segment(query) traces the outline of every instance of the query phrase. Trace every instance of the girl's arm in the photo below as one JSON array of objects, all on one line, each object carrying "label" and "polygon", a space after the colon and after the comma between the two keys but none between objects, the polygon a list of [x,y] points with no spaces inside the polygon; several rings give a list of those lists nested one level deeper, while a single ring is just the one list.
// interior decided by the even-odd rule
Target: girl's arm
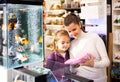
[{"label": "girl's arm", "polygon": [[46,60],[46,64],[45,67],[51,69],[52,71],[53,67],[53,64],[54,66],[55,60],[54,53],[53,53],[49,55]]}]

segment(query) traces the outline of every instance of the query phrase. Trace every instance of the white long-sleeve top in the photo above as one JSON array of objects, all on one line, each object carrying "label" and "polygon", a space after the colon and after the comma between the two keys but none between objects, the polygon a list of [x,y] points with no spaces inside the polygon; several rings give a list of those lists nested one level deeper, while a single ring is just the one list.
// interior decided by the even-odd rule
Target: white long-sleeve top
[{"label": "white long-sleeve top", "polygon": [[74,70],[76,70],[78,75],[85,77],[89,79],[93,79],[94,81],[95,82],[107,82],[107,78],[106,71],[107,66],[109,66],[110,62],[108,57],[105,45],[103,41],[97,34],[88,32],[88,33],[81,32],[81,34],[79,38],[74,40],[71,42],[70,53],[70,58],[78,58],[82,57],[88,53],[92,54],[95,58],[94,63],[94,67],[83,66],[79,66],[79,67]]}]

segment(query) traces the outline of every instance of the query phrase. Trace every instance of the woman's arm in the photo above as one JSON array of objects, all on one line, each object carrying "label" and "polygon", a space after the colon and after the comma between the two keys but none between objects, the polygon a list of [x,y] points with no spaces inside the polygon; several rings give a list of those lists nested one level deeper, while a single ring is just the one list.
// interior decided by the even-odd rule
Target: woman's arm
[{"label": "woman's arm", "polygon": [[109,66],[110,62],[109,58],[108,57],[105,45],[103,41],[100,37],[97,36],[95,39],[95,46],[97,51],[100,58],[99,59],[101,60],[96,60],[92,57],[92,53],[90,58],[91,59],[85,62],[80,64],[80,65],[85,66],[94,67],[99,68],[103,68]]},{"label": "woman's arm", "polygon": [[94,63],[94,67],[98,68],[102,68],[103,66],[103,68],[109,66],[110,62],[109,58],[108,57],[108,56],[105,45],[103,41],[99,36],[96,40],[97,40],[96,43],[96,47],[100,57],[100,61],[95,61]]}]

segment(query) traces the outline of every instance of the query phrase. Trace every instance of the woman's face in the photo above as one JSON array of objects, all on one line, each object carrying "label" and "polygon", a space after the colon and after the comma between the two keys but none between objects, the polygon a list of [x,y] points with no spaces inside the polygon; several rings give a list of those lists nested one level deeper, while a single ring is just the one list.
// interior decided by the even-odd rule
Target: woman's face
[{"label": "woman's face", "polygon": [[69,49],[70,45],[70,39],[67,35],[65,36],[61,36],[60,38],[56,43],[56,44],[58,48],[58,50],[63,52]]},{"label": "woman's face", "polygon": [[65,26],[65,28],[68,32],[71,38],[72,37],[76,39],[78,39],[80,35],[81,31],[80,27],[81,29],[80,25],[73,23],[72,22],[69,26]]}]

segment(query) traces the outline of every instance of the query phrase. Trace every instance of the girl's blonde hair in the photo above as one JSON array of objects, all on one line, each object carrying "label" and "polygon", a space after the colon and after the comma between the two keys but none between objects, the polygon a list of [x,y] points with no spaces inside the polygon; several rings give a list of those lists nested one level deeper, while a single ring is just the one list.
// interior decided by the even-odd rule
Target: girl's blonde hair
[{"label": "girl's blonde hair", "polygon": [[65,30],[59,30],[55,33],[54,42],[54,50],[57,51],[58,49],[56,45],[56,43],[61,37],[62,36],[68,36],[69,38],[69,35],[67,31]]}]

